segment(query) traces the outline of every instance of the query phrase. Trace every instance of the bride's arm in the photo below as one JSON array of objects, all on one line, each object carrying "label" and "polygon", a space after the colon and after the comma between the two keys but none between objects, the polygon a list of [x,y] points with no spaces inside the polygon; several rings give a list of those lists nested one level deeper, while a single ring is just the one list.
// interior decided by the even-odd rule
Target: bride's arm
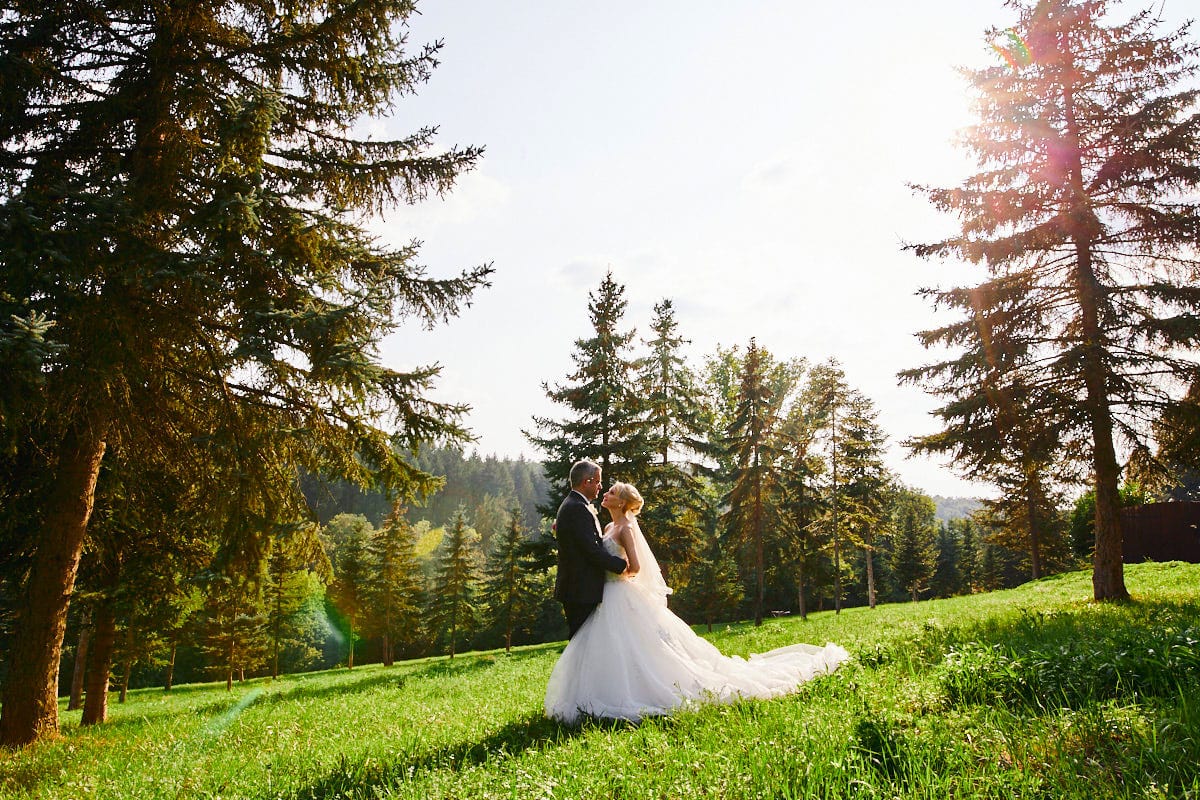
[{"label": "bride's arm", "polygon": [[619,543],[624,548],[628,565],[624,575],[627,577],[633,577],[637,575],[640,570],[640,564],[638,560],[632,530],[629,526],[622,526],[616,534]]}]

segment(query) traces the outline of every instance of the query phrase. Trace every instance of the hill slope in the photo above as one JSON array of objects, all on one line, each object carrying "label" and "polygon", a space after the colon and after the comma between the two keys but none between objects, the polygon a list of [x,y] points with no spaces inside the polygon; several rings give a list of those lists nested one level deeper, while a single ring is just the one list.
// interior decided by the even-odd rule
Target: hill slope
[{"label": "hill slope", "polygon": [[519,650],[319,673],[240,685],[230,694],[217,684],[135,692],[104,727],[78,728],[78,712],[65,713],[64,738],[0,758],[0,796],[19,798],[141,798],[524,797],[1102,797],[1197,796],[1200,756],[1200,636],[1200,565],[1146,564],[1128,567],[1127,581],[1136,603],[1098,606],[1090,603],[1090,574],[1071,573],[993,594],[813,615],[807,623],[795,618],[729,626],[710,637],[726,653],[744,655],[795,641],[843,643],[856,661],[787,698],[715,706],[639,725],[594,723],[570,730],[542,718],[540,698],[562,643]]}]

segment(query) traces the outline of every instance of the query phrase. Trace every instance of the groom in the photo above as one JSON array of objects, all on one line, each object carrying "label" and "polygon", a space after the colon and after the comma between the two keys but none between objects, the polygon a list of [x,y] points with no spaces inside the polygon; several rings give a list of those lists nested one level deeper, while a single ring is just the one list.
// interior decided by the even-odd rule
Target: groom
[{"label": "groom", "polygon": [[619,574],[627,569],[626,561],[606,551],[601,543],[601,528],[597,513],[591,502],[599,495],[602,469],[592,461],[581,460],[573,465],[569,474],[571,490],[559,507],[555,524],[555,532],[558,548],[558,569],[554,597],[562,603],[568,624],[571,639],[602,600],[605,570]]}]

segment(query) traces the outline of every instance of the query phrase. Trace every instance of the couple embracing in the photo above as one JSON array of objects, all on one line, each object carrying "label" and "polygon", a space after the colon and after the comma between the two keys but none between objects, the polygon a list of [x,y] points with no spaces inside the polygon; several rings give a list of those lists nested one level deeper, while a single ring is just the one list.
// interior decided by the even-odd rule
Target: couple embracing
[{"label": "couple embracing", "polygon": [[600,495],[602,474],[598,464],[585,460],[577,462],[570,471],[571,491],[560,506],[555,524],[559,563],[555,596],[563,605],[569,628],[569,642],[553,671],[545,695],[546,716],[571,724],[585,717],[635,720],[706,702],[727,702],[749,697],[766,698],[793,692],[801,683],[832,670],[850,657],[839,645],[791,645],[745,659],[725,656],[667,608],[668,587],[636,520],[644,501],[637,489],[628,483],[613,483],[601,502],[613,521],[603,528],[591,502]]}]

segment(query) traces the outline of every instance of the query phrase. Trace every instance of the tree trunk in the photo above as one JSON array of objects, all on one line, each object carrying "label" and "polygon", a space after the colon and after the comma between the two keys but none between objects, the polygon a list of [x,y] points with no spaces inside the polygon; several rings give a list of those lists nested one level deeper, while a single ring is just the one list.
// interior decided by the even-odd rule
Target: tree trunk
[{"label": "tree trunk", "polygon": [[800,615],[803,620],[807,620],[807,607],[805,595],[805,585],[803,564],[801,563],[797,571],[797,592],[798,610]]},{"label": "tree trunk", "polygon": [[873,562],[873,547],[869,542],[865,549],[866,568],[868,589],[869,609],[875,609],[877,604],[875,581]]},{"label": "tree trunk", "polygon": [[101,724],[106,720],[108,687],[114,652],[116,623],[114,613],[109,600],[104,599],[95,610],[95,630],[87,670],[87,685],[81,725]]},{"label": "tree trunk", "polygon": [[755,457],[755,495],[753,515],[755,554],[756,587],[755,602],[755,616],[754,623],[756,627],[761,626],[763,619],[763,608],[765,591],[764,580],[764,555],[762,521],[762,496],[761,475],[758,470],[758,455],[756,450]]},{"label": "tree trunk", "polygon": [[58,698],[59,666],[68,610],[87,526],[92,510],[96,483],[106,444],[101,429],[82,423],[69,429],[60,447],[56,473],[45,507],[48,511],[40,527],[37,547],[30,570],[24,604],[11,641],[16,644],[9,658],[0,714],[0,745],[18,747],[58,733]]},{"label": "tree trunk", "polygon": [[354,665],[354,629],[353,620],[349,618],[348,633],[348,643],[349,647],[348,652],[348,669],[352,669]]},{"label": "tree trunk", "polygon": [[1028,491],[1027,498],[1027,513],[1029,528],[1029,536],[1031,563],[1031,580],[1038,580],[1042,574],[1040,547],[1040,527],[1037,509],[1036,494],[1031,487]]},{"label": "tree trunk", "polygon": [[279,620],[281,618],[277,607],[276,612],[276,621],[273,627],[273,646],[272,669],[271,677],[272,681],[277,679],[279,672],[279,649],[280,627]]},{"label": "tree trunk", "polygon": [[91,619],[86,619],[81,626],[78,643],[75,654],[70,698],[68,705],[68,710],[79,710],[82,706],[83,690],[87,659],[91,633]]},{"label": "tree trunk", "polygon": [[172,635],[170,646],[170,652],[165,679],[164,692],[169,692],[173,684],[173,674],[174,670],[177,646],[176,636]]},{"label": "tree trunk", "polygon": [[835,614],[839,614],[842,609],[842,580],[840,564],[840,539],[838,513],[839,509],[838,480],[837,435],[837,407],[835,404],[831,411],[831,430],[832,442],[831,446],[832,478],[833,483],[832,494],[833,547],[834,551]]},{"label": "tree trunk", "polygon": [[131,658],[125,661],[122,680],[120,689],[118,702],[122,704],[126,702],[128,689],[130,681],[132,669],[135,661]]},{"label": "tree trunk", "polygon": [[[1122,533],[1120,522],[1119,467],[1115,452],[1107,372],[1104,362],[1105,338],[1100,319],[1103,292],[1094,270],[1093,252],[1094,230],[1099,224],[1095,218],[1084,185],[1080,140],[1074,105],[1074,86],[1067,85],[1063,97],[1067,131],[1066,142],[1075,154],[1070,176],[1070,195],[1067,208],[1075,250],[1075,289],[1080,315],[1080,336],[1083,347],[1082,368],[1085,390],[1084,404],[1092,434],[1092,453],[1095,487],[1095,543],[1093,573],[1094,600],[1127,600],[1129,596],[1123,578]],[[1074,67],[1069,62],[1062,67],[1070,71]]]},{"label": "tree trunk", "polygon": [[227,676],[226,687],[228,693],[232,691],[234,667],[235,639],[231,634],[230,637],[227,652]]}]

